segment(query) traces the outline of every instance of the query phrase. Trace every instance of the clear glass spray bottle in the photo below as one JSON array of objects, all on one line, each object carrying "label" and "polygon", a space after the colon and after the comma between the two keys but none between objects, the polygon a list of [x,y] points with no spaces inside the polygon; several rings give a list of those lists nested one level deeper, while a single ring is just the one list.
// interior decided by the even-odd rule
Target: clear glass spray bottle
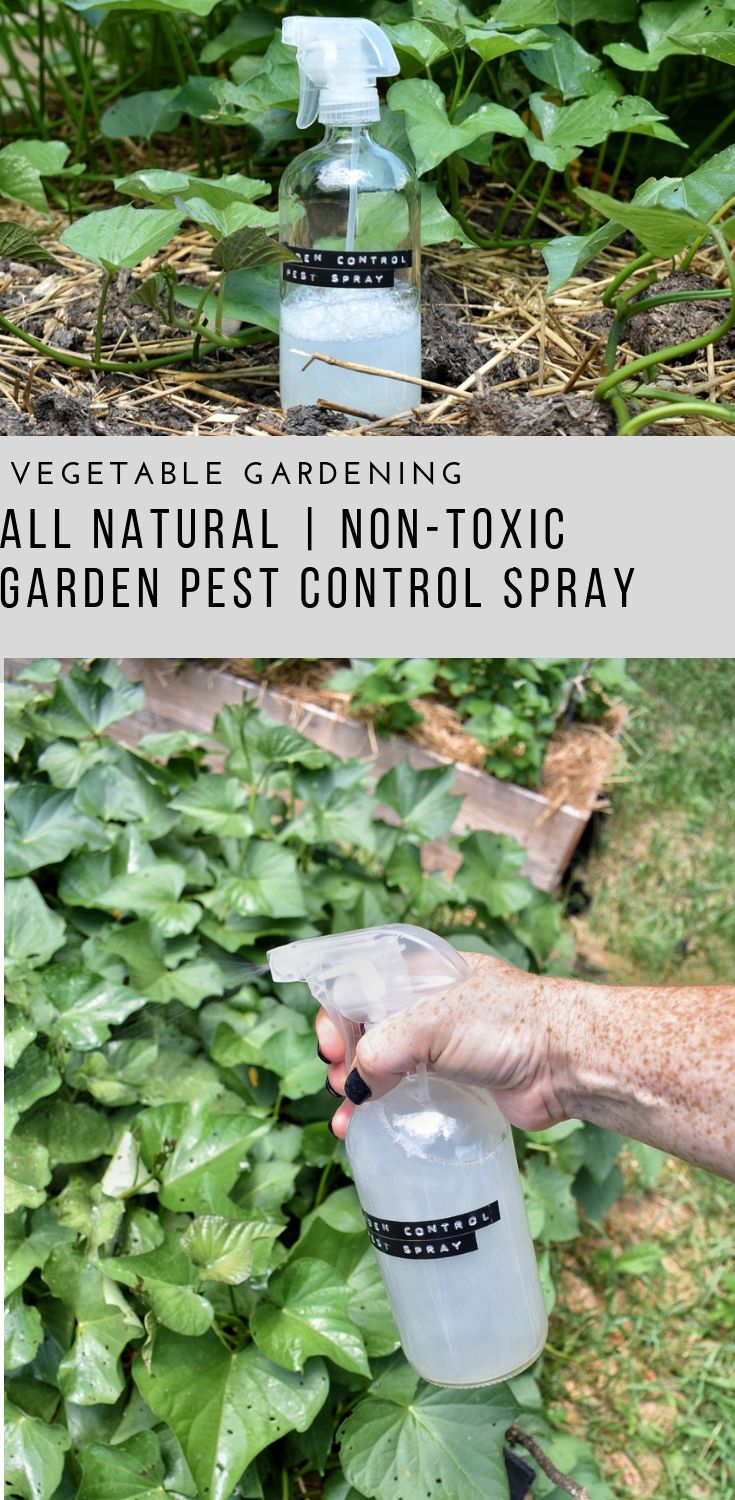
[{"label": "clear glass spray bottle", "polygon": [[[506,1380],[536,1360],[546,1340],[547,1319],[510,1128],[487,1090],[434,1076],[421,1066],[382,1098],[367,1100],[352,1114],[345,1143],[369,1236],[376,1252],[405,1355],[427,1381],[446,1386],[479,1386]],[[399,924],[295,942],[271,951],[268,956],[274,980],[304,980],[343,1034],[348,1067],[361,1032],[425,996],[446,990],[465,976],[468,965],[446,941],[418,928]]]},{"label": "clear glass spray bottle", "polygon": [[298,125],[304,129],[318,117],[327,129],[322,141],[295,159],[284,172],[279,193],[280,239],[294,254],[282,267],[280,337],[281,402],[284,408],[328,399],[377,416],[392,415],[418,403],[421,388],[407,382],[351,371],[316,360],[303,369],[312,353],[414,376],[420,376],[420,218],[418,185],[409,165],[374,140],[370,128],[381,118],[376,79],[398,73],[398,63],[388,38],[374,22],[358,19],[288,17],[283,24],[283,41],[297,49],[301,86]]}]

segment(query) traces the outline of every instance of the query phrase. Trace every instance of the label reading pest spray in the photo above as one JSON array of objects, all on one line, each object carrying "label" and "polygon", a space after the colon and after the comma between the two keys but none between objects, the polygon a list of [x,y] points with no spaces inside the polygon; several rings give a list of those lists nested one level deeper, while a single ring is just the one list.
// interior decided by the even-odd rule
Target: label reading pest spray
[{"label": "label reading pest spray", "polygon": [[498,1200],[468,1213],[430,1221],[406,1222],[381,1219],[363,1212],[369,1237],[374,1247],[382,1253],[405,1259],[438,1259],[466,1254],[478,1250],[477,1232],[501,1220]]},{"label": "label reading pest spray", "polygon": [[369,288],[394,287],[396,270],[409,269],[412,264],[412,250],[374,251],[350,251],[308,250],[301,247],[285,246],[300,259],[282,263],[282,279],[300,284],[334,287]]}]

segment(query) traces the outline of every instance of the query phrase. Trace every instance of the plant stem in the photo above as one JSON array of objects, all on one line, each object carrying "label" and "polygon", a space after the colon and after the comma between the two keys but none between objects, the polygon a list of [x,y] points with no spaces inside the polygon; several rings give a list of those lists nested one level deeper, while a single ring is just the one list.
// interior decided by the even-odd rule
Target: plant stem
[{"label": "plant stem", "polygon": [[697,415],[706,416],[711,419],[735,422],[735,408],[694,399],[688,400],[670,400],[663,404],[649,409],[629,418],[619,429],[618,435],[622,437],[635,435],[645,427],[656,422],[683,415]]},{"label": "plant stem", "polygon": [[631,135],[629,132],[625,137],[618,155],[610,180],[608,187],[608,195],[613,196],[618,181],[627,156],[631,141]]},{"label": "plant stem", "polygon": [[602,300],[603,306],[610,307],[614,300],[616,293],[626,280],[638,270],[650,265],[654,259],[651,252],[645,252],[623,267],[610,284],[603,295]]},{"label": "plant stem", "polygon": [[522,193],[533,172],[535,166],[535,162],[531,159],[506,204],[501,214],[495,229],[495,239],[500,239],[513,207]]},{"label": "plant stem", "polygon": [[714,223],[711,227],[711,233],[719,248],[727,269],[731,288],[731,303],[729,311],[724,321],[706,334],[640,357],[606,376],[599,385],[595,394],[598,400],[604,400],[616,386],[640,372],[649,369],[655,365],[694,354],[725,336],[735,324],[735,264],[726,241],[719,228]]},{"label": "plant stem", "polygon": [[95,327],[94,360],[98,366],[101,358],[104,317],[105,308],[114,273],[107,270],[103,279]]},{"label": "plant stem", "polygon": [[523,230],[522,239],[527,240],[534,225],[546,202],[551,186],[554,174],[553,169],[548,168],[542,187],[533,210]]},{"label": "plant stem", "polygon": [[[46,344],[0,314],[0,330],[18,338],[46,357],[71,368],[86,370],[96,370],[109,373],[142,374],[177,363],[183,362],[191,357],[197,342],[180,351],[148,360],[126,362],[101,360],[97,362],[67,353]],[[204,356],[214,352],[219,348],[229,348],[236,349],[254,343],[269,341],[273,336],[263,330],[253,329],[247,333],[231,339],[217,339],[201,345],[200,354]]]},{"label": "plant stem", "polygon": [[692,168],[703,157],[707,155],[714,144],[730,127],[735,121],[735,107],[727,116],[722,119],[693,152],[691,152],[685,163],[687,167],[691,162]]}]

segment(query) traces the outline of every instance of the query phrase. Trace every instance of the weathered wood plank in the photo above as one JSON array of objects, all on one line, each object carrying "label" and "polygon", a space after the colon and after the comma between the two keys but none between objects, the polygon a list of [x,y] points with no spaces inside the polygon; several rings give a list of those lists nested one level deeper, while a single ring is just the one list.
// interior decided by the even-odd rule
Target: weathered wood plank
[{"label": "weathered wood plank", "polygon": [[[145,733],[183,728],[206,733],[221,706],[242,701],[243,695],[259,703],[270,718],[290,725],[342,758],[360,758],[372,764],[375,780],[406,756],[415,768],[434,767],[452,762],[395,735],[378,739],[370,728],[359,721],[343,719],[320,705],[297,701],[282,693],[192,661],[181,662],[165,658],[122,659],[122,668],[132,677],[143,681],[146,697],[145,710],[114,728],[117,738],[134,745]],[[556,889],[588,819],[586,814],[566,805],[552,811],[546,796],[497,779],[480,770],[457,763],[455,789],[465,797],[452,832],[457,833],[472,829],[511,834],[527,848],[525,871],[540,890]],[[443,839],[424,847],[425,868],[453,871],[459,862],[458,854]],[[20,667],[20,660],[6,662],[6,668]]]}]

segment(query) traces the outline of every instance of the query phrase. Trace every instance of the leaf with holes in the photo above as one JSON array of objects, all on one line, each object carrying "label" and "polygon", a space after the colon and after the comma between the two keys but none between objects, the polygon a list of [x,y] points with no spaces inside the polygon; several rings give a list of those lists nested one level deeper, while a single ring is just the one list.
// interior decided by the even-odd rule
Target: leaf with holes
[{"label": "leaf with holes", "polygon": [[244,1110],[236,1114],[217,1113],[204,1103],[163,1105],[146,1111],[139,1117],[141,1152],[145,1165],[161,1179],[160,1200],[164,1206],[177,1212],[210,1213],[228,1215],[232,1208],[228,1193],[247,1164],[246,1151],[268,1130],[268,1122]]},{"label": "leaf with holes", "polygon": [[[304,1374],[293,1374],[268,1361],[253,1344],[238,1352],[228,1351],[212,1333],[193,1341],[160,1329],[154,1339],[149,1370],[141,1360],[136,1361],[132,1373],[140,1394],[161,1420],[167,1422],[178,1438],[201,1495],[210,1500],[227,1500],[248,1464],[260,1452],[290,1430],[306,1431],[327,1397],[329,1380],[322,1360],[311,1360]],[[182,1369],[187,1371],[187,1381],[182,1383]]]},{"label": "leaf with holes", "polygon": [[83,1406],[115,1403],[126,1385],[120,1368],[119,1357],[124,1347],[142,1332],[141,1323],[111,1280],[104,1275],[99,1266],[70,1249],[54,1249],[46,1263],[42,1275],[51,1293],[72,1311],[77,1321],[74,1342],[59,1364],[58,1376],[59,1390],[71,1401]]},{"label": "leaf with holes", "polygon": [[27,1500],[50,1500],[57,1490],[62,1477],[65,1453],[70,1446],[69,1434],[63,1426],[56,1424],[52,1426],[22,1410],[6,1400],[5,1407],[5,1475],[6,1493]]},{"label": "leaf with holes", "polygon": [[519,1416],[519,1405],[506,1384],[488,1389],[438,1389],[421,1381],[399,1354],[373,1384],[369,1392],[343,1424],[338,1434],[342,1467],[352,1486],[371,1500],[427,1500],[487,1500],[488,1496],[508,1493],[503,1450],[506,1429]]}]

